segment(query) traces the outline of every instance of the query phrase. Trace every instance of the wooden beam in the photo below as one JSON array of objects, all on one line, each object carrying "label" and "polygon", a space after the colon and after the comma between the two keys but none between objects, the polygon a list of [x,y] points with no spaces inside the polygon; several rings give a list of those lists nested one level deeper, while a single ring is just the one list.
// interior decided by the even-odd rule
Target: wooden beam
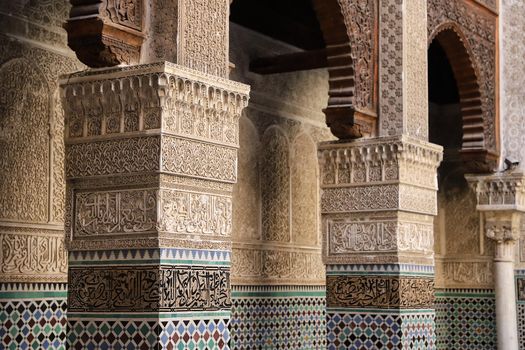
[{"label": "wooden beam", "polygon": [[258,58],[250,62],[250,71],[260,74],[271,74],[292,72],[297,71],[317,69],[327,67],[326,49],[320,50],[297,52],[273,56]]}]

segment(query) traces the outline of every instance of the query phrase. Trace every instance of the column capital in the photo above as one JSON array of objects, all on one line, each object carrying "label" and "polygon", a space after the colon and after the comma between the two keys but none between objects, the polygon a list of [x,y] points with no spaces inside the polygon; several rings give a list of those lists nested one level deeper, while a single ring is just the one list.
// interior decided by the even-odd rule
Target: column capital
[{"label": "column capital", "polygon": [[466,177],[471,187],[475,191],[477,198],[477,210],[485,212],[490,211],[514,211],[525,212],[525,174],[521,172],[510,172],[508,173],[500,173],[488,175],[467,175]]},{"label": "column capital", "polygon": [[396,136],[358,140],[350,142],[327,142],[319,145],[319,155],[321,174],[321,210],[323,225],[324,247],[325,262],[329,264],[354,263],[433,263],[433,217],[437,212],[436,198],[437,186],[436,172],[442,156],[442,147],[407,136]]},{"label": "column capital", "polygon": [[516,243],[520,236],[521,217],[525,211],[525,175],[520,172],[512,172],[478,176],[471,175],[466,177],[471,187],[475,191],[477,198],[477,210],[484,214],[485,222],[485,231],[486,237],[496,242],[495,261],[501,261],[512,262],[514,259],[514,252]]}]

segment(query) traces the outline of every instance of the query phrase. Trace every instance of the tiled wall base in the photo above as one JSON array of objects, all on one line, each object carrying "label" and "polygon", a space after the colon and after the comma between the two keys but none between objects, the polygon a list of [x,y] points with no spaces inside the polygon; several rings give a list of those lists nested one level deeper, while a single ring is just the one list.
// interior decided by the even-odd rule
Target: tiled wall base
[{"label": "tiled wall base", "polygon": [[327,350],[361,350],[384,349],[417,349],[426,350],[435,349],[434,318],[433,310],[423,311],[418,311],[414,313],[401,313],[395,310],[375,312],[354,310],[327,310]]},{"label": "tiled wall base", "polygon": [[12,350],[39,349],[59,350],[66,349],[66,329],[67,325],[66,314],[66,305],[67,293],[66,284],[58,283],[0,283],[0,349]]},{"label": "tiled wall base", "polygon": [[437,349],[444,350],[494,350],[496,346],[495,305],[495,298],[492,290],[454,289],[436,290],[436,321]]},{"label": "tiled wall base", "polygon": [[517,295],[517,321],[518,331],[519,349],[525,349],[525,270],[519,269],[520,270],[515,270],[515,274]]},{"label": "tiled wall base", "polygon": [[234,286],[232,293],[233,307],[231,325],[231,350],[259,350],[263,349],[272,350],[280,349],[293,350],[307,350],[326,349],[325,336],[325,287],[314,287],[262,286],[258,287],[252,286]]},{"label": "tiled wall base", "polygon": [[75,320],[69,319],[69,326],[68,341],[70,349],[79,350],[100,350],[147,350],[151,349],[160,350],[230,350],[228,345],[229,339],[228,320],[223,318],[194,320],[188,317],[177,320],[162,320],[154,319],[146,320],[148,315],[144,315],[144,320],[133,320],[129,321],[111,319]]}]

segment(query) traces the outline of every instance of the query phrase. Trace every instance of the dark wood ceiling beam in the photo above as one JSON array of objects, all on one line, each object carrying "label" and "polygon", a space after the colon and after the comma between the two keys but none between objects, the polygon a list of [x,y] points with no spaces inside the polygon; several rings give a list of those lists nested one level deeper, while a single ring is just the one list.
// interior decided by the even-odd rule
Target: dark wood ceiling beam
[{"label": "dark wood ceiling beam", "polygon": [[267,74],[286,73],[291,72],[324,68],[328,66],[326,55],[326,50],[322,49],[318,50],[291,53],[267,57],[257,58],[250,63],[250,71],[260,74]]}]

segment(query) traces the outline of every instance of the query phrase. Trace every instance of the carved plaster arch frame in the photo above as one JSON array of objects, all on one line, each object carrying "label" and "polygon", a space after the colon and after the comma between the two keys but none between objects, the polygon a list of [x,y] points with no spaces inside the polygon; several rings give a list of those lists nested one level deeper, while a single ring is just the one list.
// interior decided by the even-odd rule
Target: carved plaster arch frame
[{"label": "carved plaster arch frame", "polygon": [[458,0],[454,1],[444,0],[427,0],[427,32],[430,43],[442,26],[453,25],[455,30],[463,41],[463,45],[469,50],[470,58],[477,72],[482,102],[483,126],[484,140],[481,146],[462,153],[468,172],[486,173],[491,172],[497,167],[499,154],[498,117],[498,109],[497,86],[498,82],[497,71],[497,43],[498,29],[497,20],[498,14],[494,9],[490,10],[478,2],[470,0]]},{"label": "carved plaster arch frame", "polygon": [[428,39],[428,48],[436,40],[443,48],[453,71],[460,97],[460,106],[462,118],[463,132],[461,154],[468,172],[491,172],[497,157],[490,153],[487,146],[486,133],[487,124],[484,115],[484,111],[487,107],[484,102],[484,92],[481,86],[481,74],[472,49],[471,49],[466,36],[458,24],[452,21],[448,21],[441,24],[432,31]]},{"label": "carved plaster arch frame", "polygon": [[329,79],[328,106],[323,110],[326,116],[326,122],[335,136],[341,139],[357,138],[362,136],[361,132],[358,127],[354,124],[354,118],[355,108],[354,104],[355,88],[355,79],[354,60],[352,56],[351,43],[351,39],[348,33],[346,19],[340,1],[336,0],[313,0],[313,6],[317,16],[325,42]]}]

